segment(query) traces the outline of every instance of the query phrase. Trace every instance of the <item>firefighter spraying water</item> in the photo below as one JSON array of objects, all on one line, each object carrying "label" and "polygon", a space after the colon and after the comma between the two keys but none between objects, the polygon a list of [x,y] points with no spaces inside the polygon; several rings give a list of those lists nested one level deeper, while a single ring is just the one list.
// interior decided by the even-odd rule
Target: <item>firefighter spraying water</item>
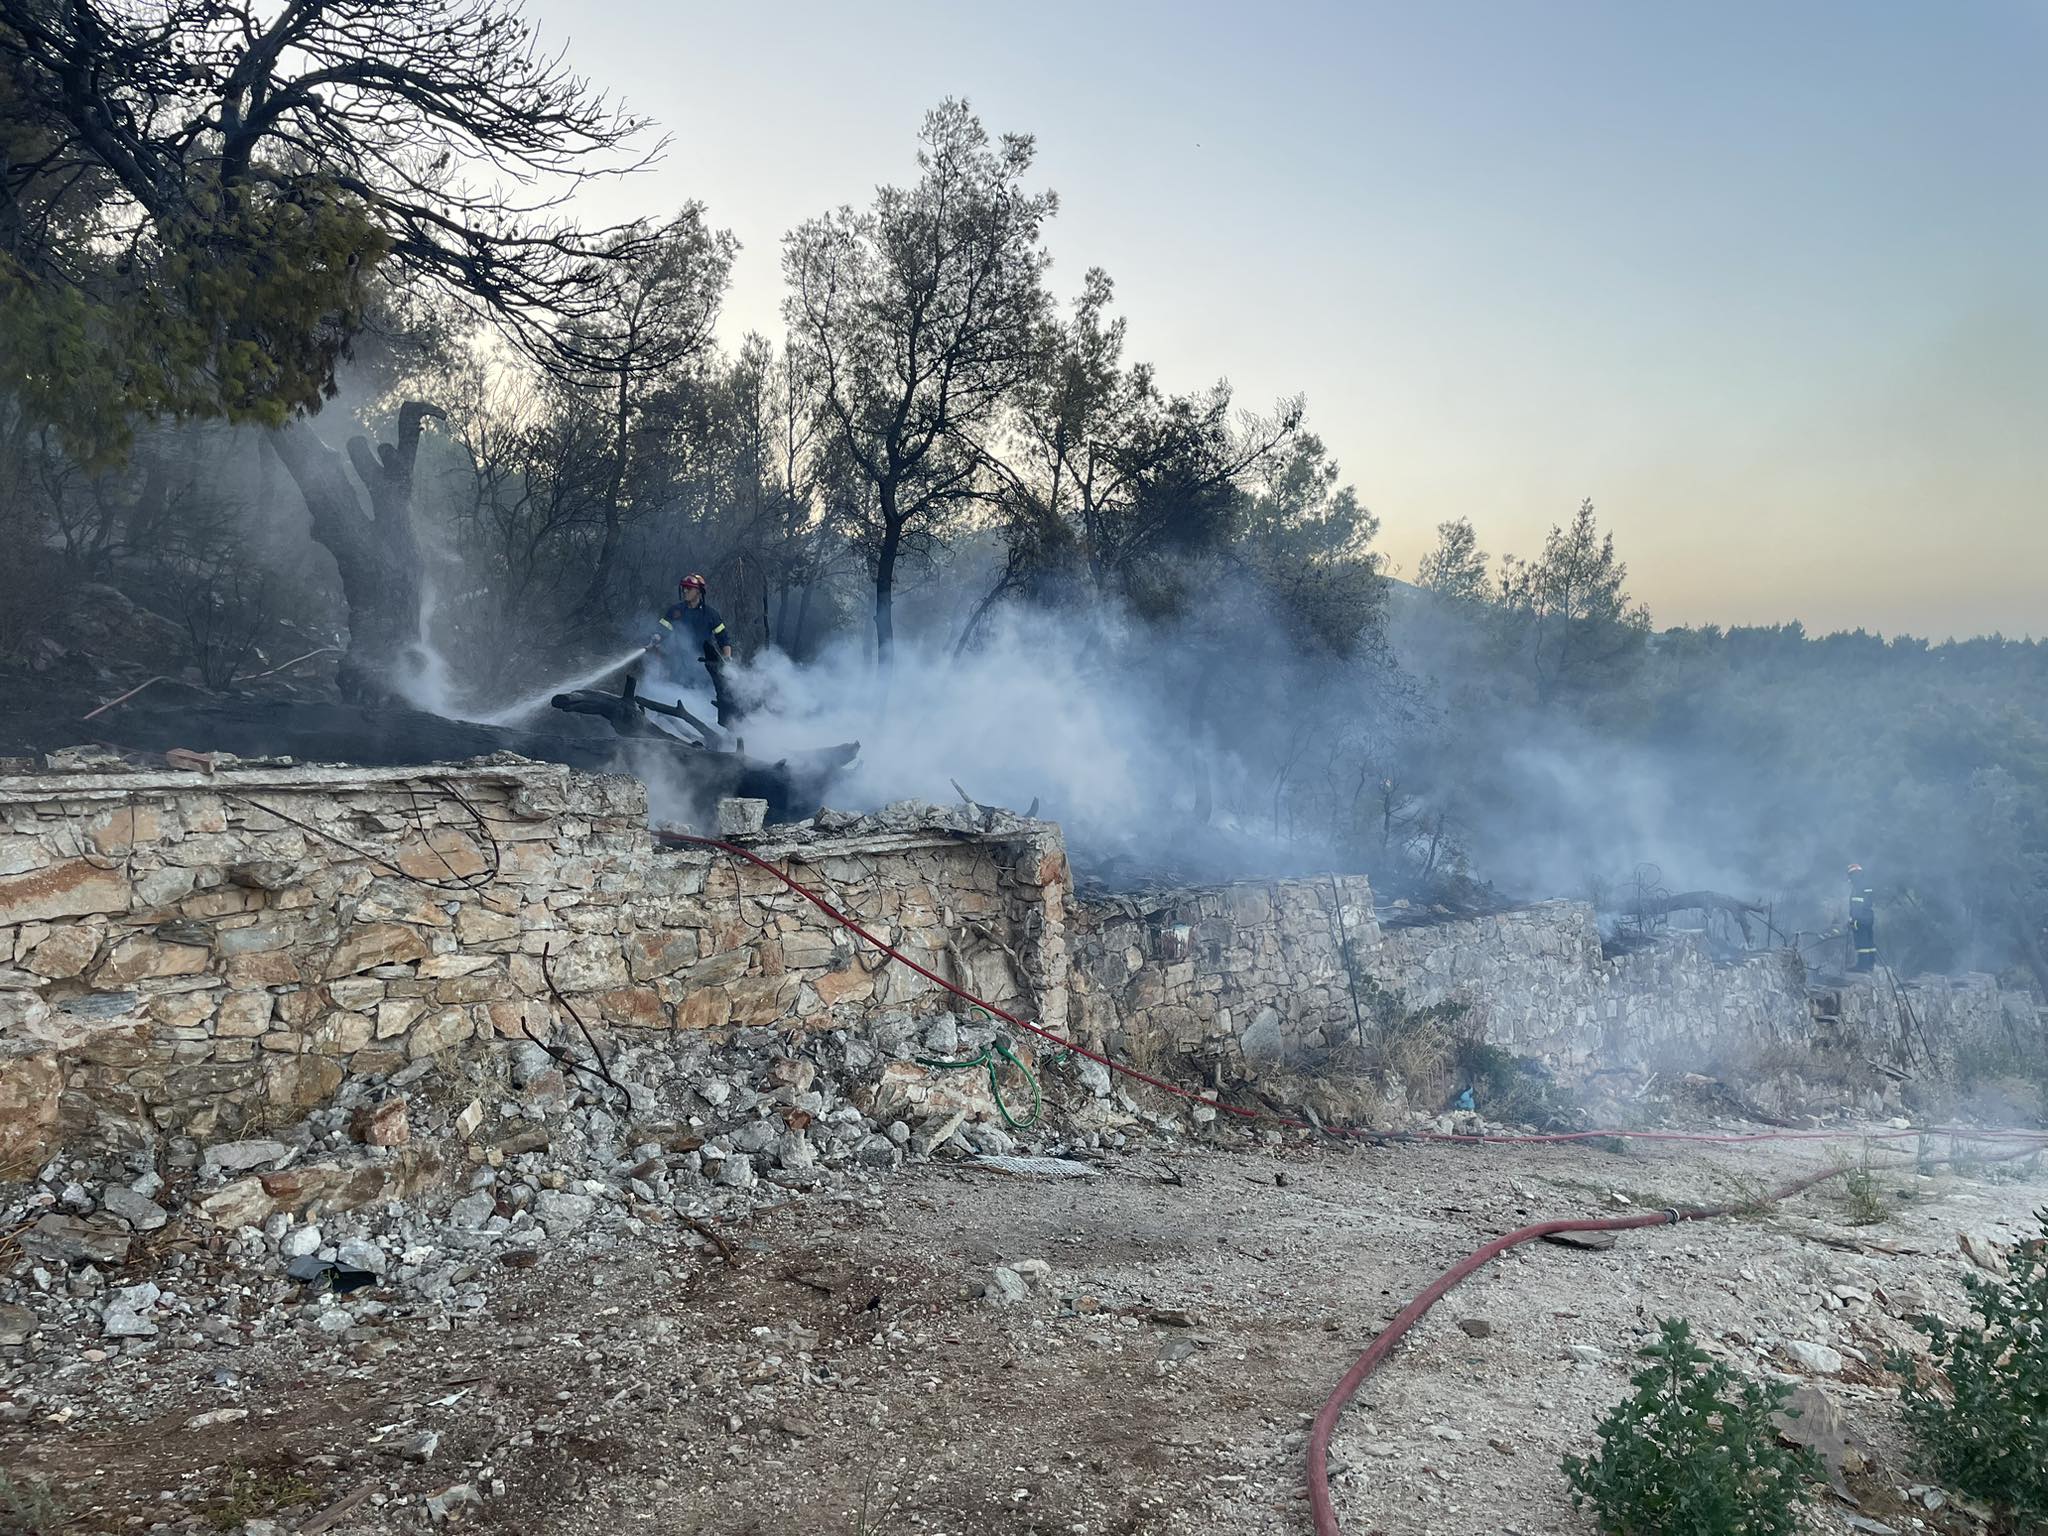
[{"label": "firefighter spraying water", "polygon": [[728,687],[724,668],[735,656],[727,627],[719,612],[706,601],[707,584],[703,576],[694,572],[679,579],[679,601],[665,610],[659,620],[660,628],[646,646],[647,653],[665,653],[669,640],[682,636],[683,648],[693,650],[710,676],[719,726],[728,728],[737,722],[742,714]]}]

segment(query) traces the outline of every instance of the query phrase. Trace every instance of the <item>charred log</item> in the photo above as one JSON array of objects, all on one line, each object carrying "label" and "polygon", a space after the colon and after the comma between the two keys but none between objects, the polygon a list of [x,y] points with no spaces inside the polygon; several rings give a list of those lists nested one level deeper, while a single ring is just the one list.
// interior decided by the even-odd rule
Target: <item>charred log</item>
[{"label": "charred log", "polygon": [[1671,913],[1692,911],[1726,913],[1739,924],[1746,944],[1752,941],[1751,922],[1768,923],[1768,909],[1762,904],[1746,902],[1725,894],[1706,890],[1694,890],[1675,894],[1645,894],[1630,911],[1630,916],[1640,920],[1668,917]]},{"label": "charred log", "polygon": [[455,721],[410,708],[215,696],[177,685],[163,684],[83,724],[75,699],[17,693],[0,723],[0,756],[34,754],[94,741],[120,749],[157,754],[182,749],[249,757],[288,756],[305,762],[394,767],[460,762],[505,752],[590,772],[626,772],[647,782],[676,788],[706,806],[727,795],[764,799],[774,822],[801,820],[816,813],[834,776],[858,755],[855,743],[763,762],[732,751],[716,751],[680,740],[641,720],[648,734],[623,735],[614,727],[570,713],[553,716],[553,729],[532,730]]},{"label": "charred log", "polygon": [[[635,678],[629,677],[619,695],[588,689],[555,696],[549,702],[559,712],[603,719],[621,737],[621,749],[632,771],[644,778],[678,771],[691,792],[704,800],[730,796],[767,800],[769,821],[803,820],[819,810],[826,787],[858,754],[859,743],[845,743],[768,762],[748,757],[741,744],[677,703],[667,704],[639,695]],[[686,741],[645,718],[649,710],[680,720],[700,734],[700,742]]]}]

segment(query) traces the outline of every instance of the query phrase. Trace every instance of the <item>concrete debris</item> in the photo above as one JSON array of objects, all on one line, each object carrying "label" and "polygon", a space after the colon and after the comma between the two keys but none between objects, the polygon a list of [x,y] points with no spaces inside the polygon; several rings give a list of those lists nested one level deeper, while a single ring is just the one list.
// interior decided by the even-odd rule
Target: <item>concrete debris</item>
[{"label": "concrete debris", "polygon": [[718,837],[726,839],[758,835],[763,830],[769,805],[765,799],[749,798],[725,798],[718,801],[715,815]]}]

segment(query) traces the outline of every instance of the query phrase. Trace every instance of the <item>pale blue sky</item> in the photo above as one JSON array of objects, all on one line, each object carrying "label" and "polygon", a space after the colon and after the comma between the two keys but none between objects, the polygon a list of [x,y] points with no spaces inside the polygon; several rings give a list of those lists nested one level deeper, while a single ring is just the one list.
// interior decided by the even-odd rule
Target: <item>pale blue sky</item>
[{"label": "pale blue sky", "polygon": [[910,178],[917,121],[945,94],[966,95],[992,129],[1037,135],[1040,179],[1063,199],[1049,236],[1062,294],[1093,264],[1115,277],[1133,348],[1177,388],[1228,376],[1249,405],[1297,391],[1383,528],[1382,546],[1408,574],[1445,517],[1471,517],[1488,549],[1526,552],[1591,494],[1660,622],[1805,620],[1809,626],[2048,634],[2048,3],[1212,4],[574,4],[539,0],[532,12],[578,67],[660,121],[675,142],[662,168],[604,196],[606,210],[657,211],[694,196],[743,242],[725,332],[779,332],[779,237],[803,217]]}]

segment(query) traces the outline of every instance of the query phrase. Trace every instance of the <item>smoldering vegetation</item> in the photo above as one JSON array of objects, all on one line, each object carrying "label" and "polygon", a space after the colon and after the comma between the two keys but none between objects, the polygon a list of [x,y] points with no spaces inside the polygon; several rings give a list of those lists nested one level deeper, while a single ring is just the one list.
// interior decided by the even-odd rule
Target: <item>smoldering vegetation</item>
[{"label": "smoldering vegetation", "polygon": [[[1125,886],[1356,869],[1419,915],[1558,895],[1591,896],[1621,925],[1676,892],[1712,891],[1747,913],[1748,941],[1793,943],[1832,964],[1851,861],[1875,871],[1884,956],[1901,967],[2019,969],[2048,992],[2048,651],[1995,636],[1948,644],[1782,628],[1663,629],[1628,596],[1626,564],[1588,502],[1538,549],[1490,559],[1472,527],[1452,523],[1411,583],[1394,581],[1375,547],[1380,525],[1292,399],[1247,404],[1226,385],[1164,380],[1132,353],[1109,275],[1084,268],[1057,294],[1049,241],[1058,201],[1035,181],[1030,137],[991,134],[962,101],[927,117],[907,181],[801,224],[783,240],[784,334],[720,345],[716,323],[737,248],[706,208],[519,244],[522,214],[404,182],[518,276],[517,304],[436,245],[364,234],[374,211],[311,181],[283,224],[252,182],[208,257],[230,302],[166,285],[216,205],[175,195],[205,134],[126,146],[162,174],[130,187],[115,163],[60,181],[33,170],[5,185],[9,359],[0,376],[0,685],[6,700],[98,702],[159,674],[196,689],[422,706],[462,720],[514,719],[560,688],[637,670],[645,687],[709,712],[708,679],[690,655],[635,659],[684,572],[702,572],[739,653],[732,686],[752,712],[737,730],[756,756],[857,738],[861,762],[834,792],[856,809],[903,797],[1000,803],[1062,820],[1084,875]],[[0,120],[90,167],[95,151],[32,54],[15,51]],[[285,238],[304,244],[306,291],[246,336],[245,317],[281,299],[223,257]],[[441,67],[433,0],[409,0],[369,43]],[[308,97],[324,142],[357,147],[352,176],[404,175],[345,109]],[[488,54],[460,88],[592,105],[570,76],[488,78]],[[118,323],[141,286],[163,310],[145,369]],[[155,117],[206,88],[204,72],[156,81]],[[433,143],[438,98],[381,102]],[[136,253],[117,270],[100,261],[112,230]],[[165,373],[164,334],[199,363]],[[225,394],[220,359],[249,367]]]}]

